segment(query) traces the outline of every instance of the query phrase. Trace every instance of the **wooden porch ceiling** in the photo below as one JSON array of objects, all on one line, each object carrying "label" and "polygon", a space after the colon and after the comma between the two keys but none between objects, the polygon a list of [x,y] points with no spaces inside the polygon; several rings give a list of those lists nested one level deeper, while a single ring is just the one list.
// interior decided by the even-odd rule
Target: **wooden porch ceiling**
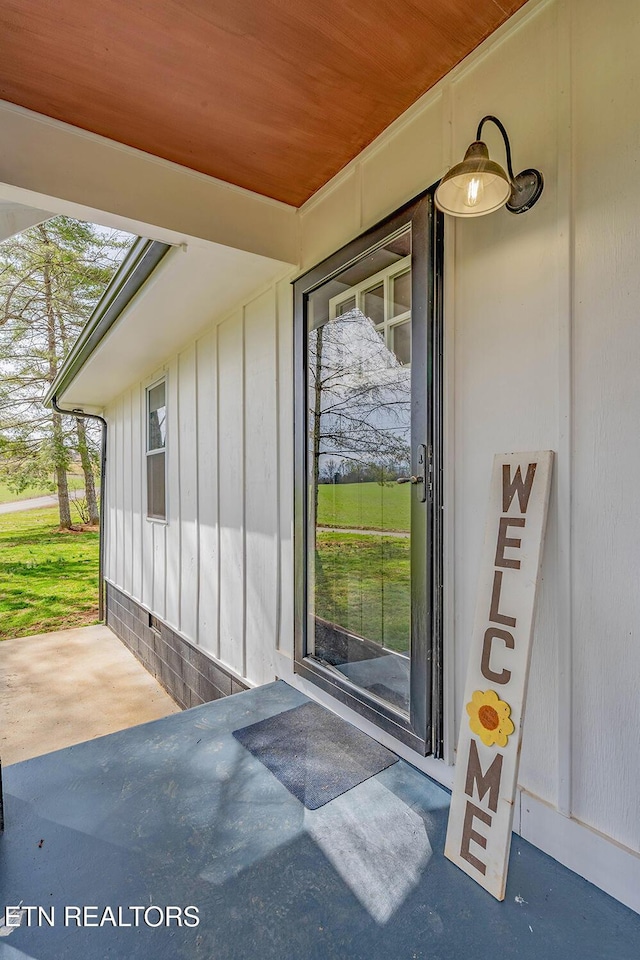
[{"label": "wooden porch ceiling", "polygon": [[289,204],[300,205],[354,157],[388,125],[519,8],[524,0],[103,0],[0,0],[0,98]]}]

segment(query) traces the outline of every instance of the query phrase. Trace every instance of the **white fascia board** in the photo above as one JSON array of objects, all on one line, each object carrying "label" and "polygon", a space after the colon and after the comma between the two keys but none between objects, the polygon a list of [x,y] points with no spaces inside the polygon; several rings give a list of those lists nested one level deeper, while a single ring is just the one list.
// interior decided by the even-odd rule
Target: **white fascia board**
[{"label": "white fascia board", "polygon": [[109,220],[107,225],[168,242],[195,237],[294,265],[298,258],[298,221],[295,207],[238,187],[4,101],[0,101],[0,141],[3,145],[0,198],[99,223]]},{"label": "white fascia board", "polygon": [[53,383],[44,397],[44,405],[55,404],[55,400],[64,397],[67,389],[99,346],[104,338],[139,292],[171,248],[168,244],[139,237],[134,242],[104,292],[83,329],[65,359]]}]

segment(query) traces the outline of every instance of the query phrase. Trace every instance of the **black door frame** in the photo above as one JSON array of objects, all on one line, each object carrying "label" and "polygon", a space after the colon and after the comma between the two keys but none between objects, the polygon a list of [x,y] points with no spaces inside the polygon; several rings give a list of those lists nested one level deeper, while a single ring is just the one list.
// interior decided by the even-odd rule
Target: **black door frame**
[{"label": "black door frame", "polygon": [[[294,281],[294,507],[295,671],[420,754],[442,756],[442,662],[443,502],[442,465],[443,347],[442,312],[443,216],[434,206],[434,185]],[[416,473],[416,447],[424,430],[428,454],[428,503],[418,505],[415,487],[412,491],[411,525],[412,615],[410,719],[379,701],[306,654],[308,617],[307,546],[307,355],[306,306],[310,293],[409,224],[412,231],[412,357],[426,356],[424,375],[417,382],[412,378],[412,472]],[[426,542],[426,552],[419,547]]]}]

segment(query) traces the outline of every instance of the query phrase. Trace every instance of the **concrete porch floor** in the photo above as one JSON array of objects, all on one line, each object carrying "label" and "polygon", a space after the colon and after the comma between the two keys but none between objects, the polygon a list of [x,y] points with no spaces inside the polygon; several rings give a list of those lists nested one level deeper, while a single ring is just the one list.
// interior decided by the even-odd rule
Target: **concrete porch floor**
[{"label": "concrete porch floor", "polygon": [[[0,903],[55,907],[55,926],[21,926],[0,940],[0,960],[103,960],[109,956],[134,960],[246,960],[253,957],[268,960],[549,960],[638,960],[640,917],[515,836],[505,902],[498,903],[442,856],[449,798],[442,788],[402,760],[320,808],[310,812],[232,736],[232,731],[307,701],[302,694],[281,681],[9,767],[5,777],[6,831],[0,838]],[[199,926],[63,926],[64,906],[124,907],[124,921],[131,920],[128,906],[198,907]]]},{"label": "concrete porch floor", "polygon": [[106,626],[98,625],[0,641],[0,759],[7,765],[169,715],[181,709]]}]

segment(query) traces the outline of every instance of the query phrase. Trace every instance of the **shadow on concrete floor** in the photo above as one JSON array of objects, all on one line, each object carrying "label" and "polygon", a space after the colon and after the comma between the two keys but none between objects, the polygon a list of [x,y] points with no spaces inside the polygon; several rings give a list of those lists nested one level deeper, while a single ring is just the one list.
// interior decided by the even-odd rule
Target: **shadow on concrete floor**
[{"label": "shadow on concrete floor", "polygon": [[[640,917],[519,838],[513,839],[506,899],[500,904],[442,856],[449,800],[446,791],[402,760],[315,811],[309,811],[233,737],[233,731],[306,702],[305,696],[281,681],[10,767],[5,774],[7,828],[0,840],[0,901],[55,908],[55,927],[21,926],[0,942],[0,960],[103,960],[107,957],[166,960],[403,960],[638,960]],[[154,924],[168,907],[197,907],[199,925],[119,926],[64,926],[64,907],[95,905],[101,918],[105,907],[123,908],[122,921],[132,922],[129,906],[155,907],[149,918]]]}]

